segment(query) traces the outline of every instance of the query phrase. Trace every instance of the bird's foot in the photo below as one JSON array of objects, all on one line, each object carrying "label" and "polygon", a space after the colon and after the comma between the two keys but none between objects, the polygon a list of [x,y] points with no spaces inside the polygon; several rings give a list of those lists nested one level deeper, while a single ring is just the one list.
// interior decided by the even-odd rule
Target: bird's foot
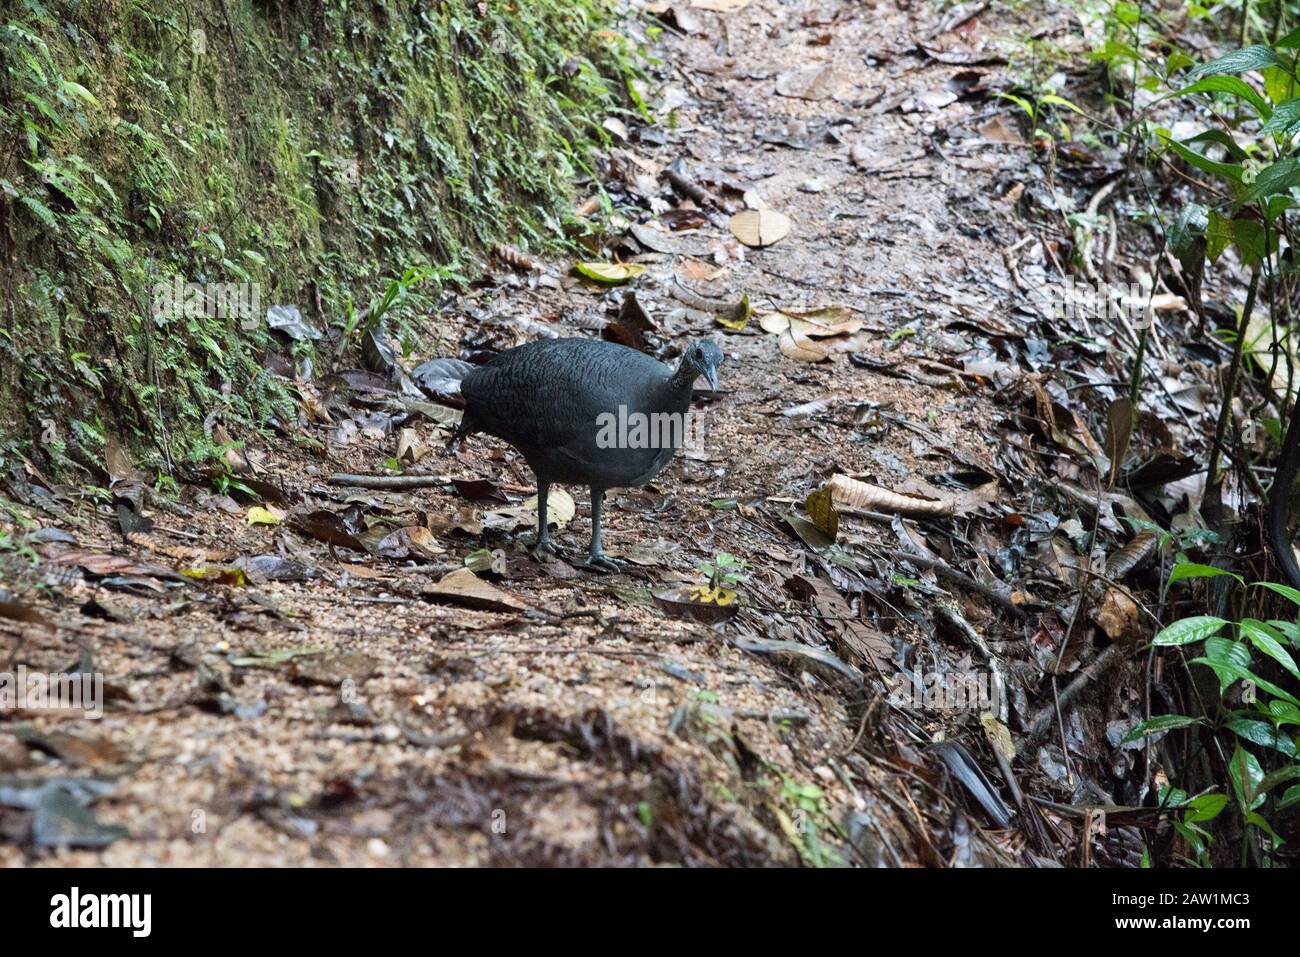
[{"label": "bird's foot", "polygon": [[536,559],[547,555],[559,557],[563,557],[563,553],[560,548],[556,545],[548,538],[536,542],[528,548],[530,553]]},{"label": "bird's foot", "polygon": [[621,572],[625,570],[626,564],[601,552],[588,554],[581,566],[590,570],[604,572]]}]

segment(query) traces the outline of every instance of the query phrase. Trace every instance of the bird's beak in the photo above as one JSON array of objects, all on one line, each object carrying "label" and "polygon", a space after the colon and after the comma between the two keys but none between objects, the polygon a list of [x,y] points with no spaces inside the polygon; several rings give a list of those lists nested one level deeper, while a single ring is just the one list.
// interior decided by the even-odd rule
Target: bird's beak
[{"label": "bird's beak", "polygon": [[705,375],[706,379],[709,384],[711,390],[718,391],[719,384],[716,366],[709,366],[706,370]]}]

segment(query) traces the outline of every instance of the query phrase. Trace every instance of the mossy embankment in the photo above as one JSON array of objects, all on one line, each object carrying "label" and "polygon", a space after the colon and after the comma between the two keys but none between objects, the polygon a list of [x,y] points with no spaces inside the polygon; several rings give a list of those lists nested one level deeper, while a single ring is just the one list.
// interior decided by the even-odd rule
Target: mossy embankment
[{"label": "mossy embankment", "polygon": [[[103,462],[103,442],[113,434],[155,466],[195,464],[215,451],[202,426],[218,417],[247,426],[295,419],[287,381],[263,371],[271,340],[262,317],[271,304],[296,304],[310,323],[325,330],[410,266],[433,267],[443,276],[472,271],[478,250],[501,238],[535,244],[561,233],[572,180],[618,99],[628,54],[607,0],[340,2],[321,0],[117,0],[27,2],[0,16],[0,457],[6,469],[21,453],[54,470]],[[179,282],[201,284],[207,297],[199,309],[159,309],[159,292]]]}]

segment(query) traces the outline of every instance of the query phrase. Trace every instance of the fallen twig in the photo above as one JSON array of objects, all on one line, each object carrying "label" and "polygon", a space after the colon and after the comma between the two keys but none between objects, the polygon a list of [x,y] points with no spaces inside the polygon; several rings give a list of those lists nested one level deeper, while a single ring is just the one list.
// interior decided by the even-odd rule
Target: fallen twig
[{"label": "fallen twig", "polygon": [[1117,642],[1107,647],[1062,691],[1053,705],[1046,707],[1039,712],[1030,728],[1025,742],[1027,747],[1034,747],[1040,744],[1050,730],[1058,709],[1063,715],[1076,697],[1096,678],[1122,659],[1127,649],[1124,644]]},{"label": "fallen twig", "polygon": [[932,570],[940,577],[946,578],[989,599],[1021,618],[1026,616],[1026,610],[1013,602],[1009,594],[993,587],[982,583],[961,572],[939,559],[904,550],[892,550],[886,554],[897,560],[906,560],[922,568]]},{"label": "fallen twig", "polygon": [[329,485],[366,488],[381,490],[400,490],[433,487],[446,484],[451,480],[445,476],[430,474],[392,475],[373,475],[342,473],[337,473],[329,477]]}]

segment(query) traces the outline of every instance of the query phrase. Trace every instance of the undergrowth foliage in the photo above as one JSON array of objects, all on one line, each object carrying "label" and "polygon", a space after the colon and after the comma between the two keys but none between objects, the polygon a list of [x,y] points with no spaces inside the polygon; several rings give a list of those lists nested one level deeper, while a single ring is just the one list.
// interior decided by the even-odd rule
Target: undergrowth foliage
[{"label": "undergrowth foliage", "polygon": [[24,1],[0,16],[0,419],[0,464],[9,467],[20,453],[60,470],[72,464],[98,467],[107,435],[115,434],[161,467],[167,454],[181,464],[213,454],[202,424],[220,418],[246,426],[295,420],[286,382],[262,371],[270,339],[263,325],[220,316],[157,314],[150,304],[155,286],[172,282],[258,284],[261,304],[294,303],[320,327],[347,321],[354,295],[366,298],[412,268],[441,280],[472,270],[475,250],[507,237],[534,248],[558,240],[572,205],[569,187],[591,146],[606,137],[599,123],[617,109],[633,57],[605,0],[348,4],[309,0],[210,0],[182,5],[158,0],[92,3]]},{"label": "undergrowth foliage", "polygon": [[[1300,29],[1291,28],[1300,15],[1294,4],[1241,4],[1241,20],[1230,24],[1240,45],[1205,63],[1194,51],[1182,50],[1172,17],[1182,13],[1193,23],[1212,14],[1195,3],[1170,7],[1120,2],[1083,5],[1094,42],[1091,58],[1104,66],[1113,103],[1128,120],[1122,129],[1094,123],[1101,135],[1118,134],[1135,164],[1193,186],[1190,199],[1173,209],[1157,207],[1148,189],[1151,218],[1161,224],[1161,242],[1181,269],[1180,283],[1202,333],[1207,319],[1201,284],[1208,267],[1239,264],[1248,288],[1234,323],[1216,332],[1231,348],[1207,461],[1203,514],[1225,531],[1223,489],[1228,459],[1259,502],[1268,497],[1243,450],[1256,445],[1240,422],[1277,446],[1297,398],[1297,355],[1294,339],[1294,213],[1300,181]],[[1153,648],[1186,672],[1188,695],[1181,713],[1157,714],[1132,729],[1126,741],[1154,741],[1174,734],[1183,743],[1174,777],[1157,789],[1160,806],[1174,809],[1174,826],[1188,862],[1205,866],[1226,861],[1215,837],[1240,837],[1238,863],[1272,866],[1284,841],[1274,827],[1300,803],[1296,729],[1300,726],[1300,671],[1294,658],[1300,643],[1295,607],[1270,615],[1280,597],[1300,606],[1300,590],[1264,580],[1247,586],[1246,577],[1231,570],[1242,550],[1225,547],[1217,553],[1223,568],[1179,558],[1162,587],[1190,579],[1208,579],[1204,592],[1216,614],[1188,614],[1189,607],[1153,637]],[[1139,396],[1145,330],[1133,366],[1132,397]],[[1164,126],[1170,102],[1197,120]],[[1233,415],[1234,400],[1246,414]]]}]

